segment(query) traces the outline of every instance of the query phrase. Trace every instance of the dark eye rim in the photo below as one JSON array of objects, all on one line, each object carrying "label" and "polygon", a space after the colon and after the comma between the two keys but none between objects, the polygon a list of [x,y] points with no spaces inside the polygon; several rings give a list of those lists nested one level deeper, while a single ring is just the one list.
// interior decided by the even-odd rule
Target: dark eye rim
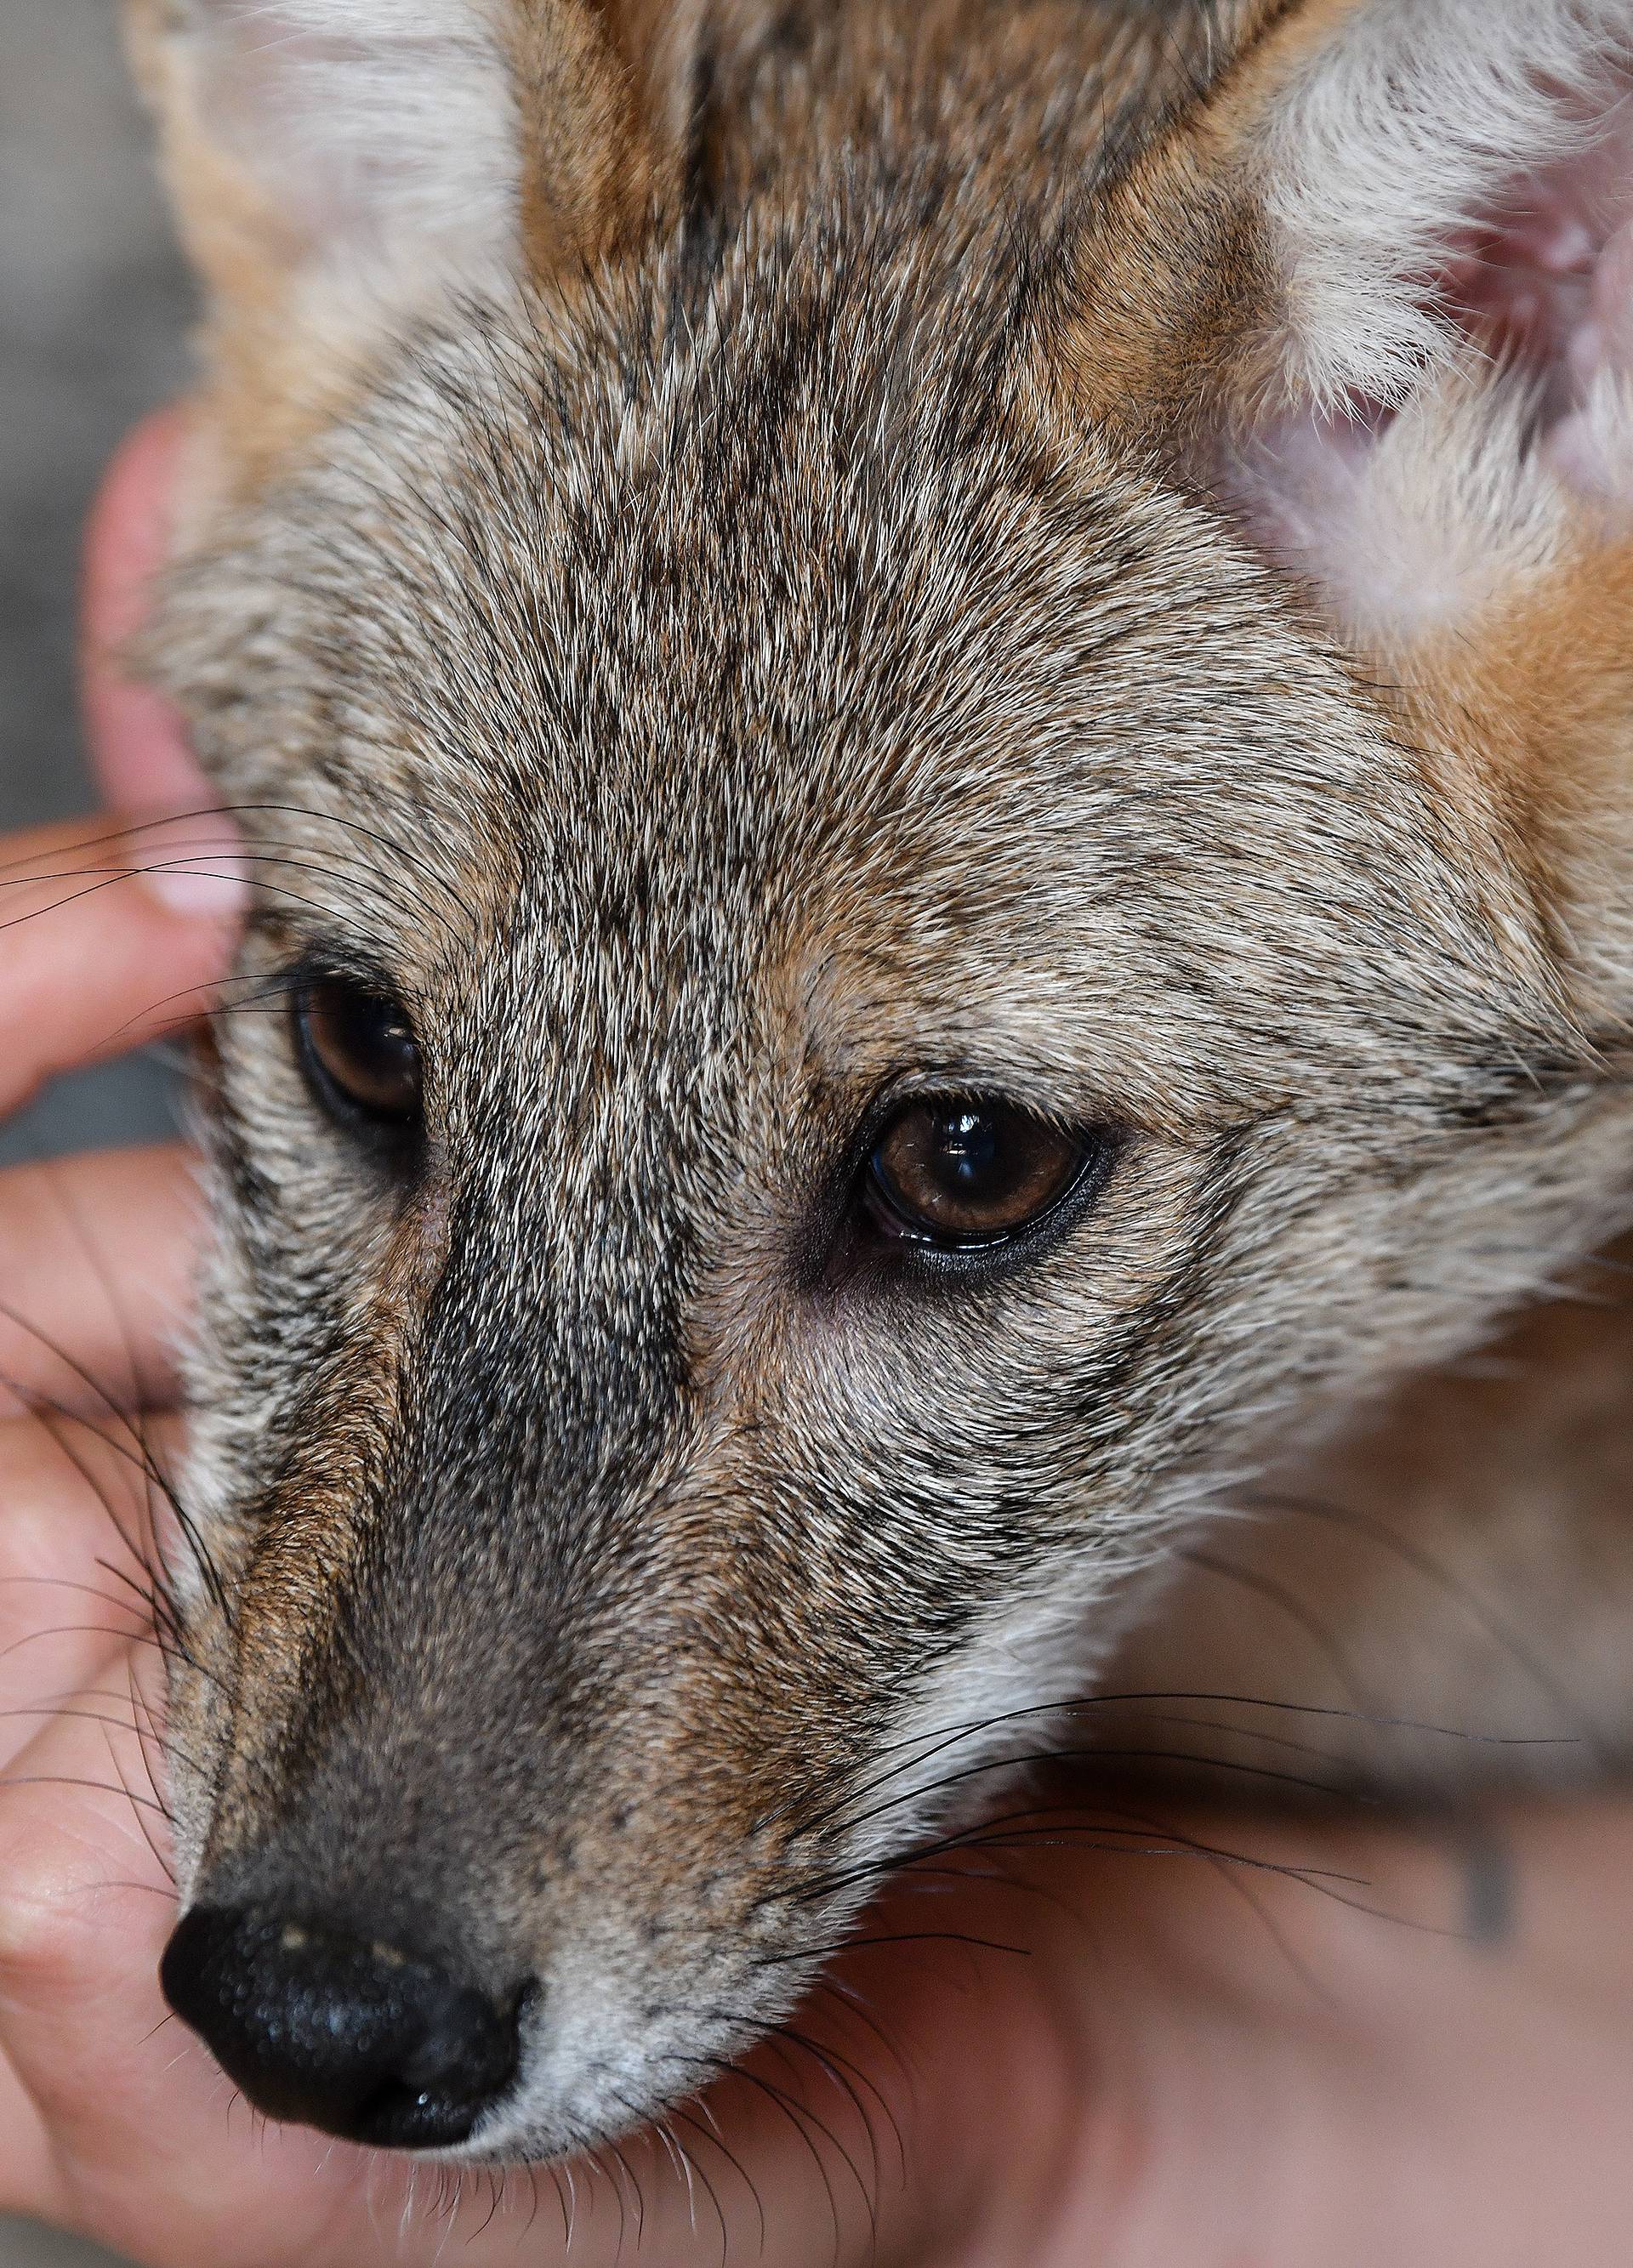
[{"label": "dark eye rim", "polygon": [[[1126,1130],[1108,1121],[1067,1121],[992,1086],[950,1081],[891,1087],[876,1100],[847,1151],[837,1179],[838,1200],[829,1209],[829,1230],[820,1241],[825,1258],[818,1272],[831,1287],[860,1272],[882,1269],[923,1282],[996,1278],[1020,1270],[1064,1238],[1099,1200],[1128,1141]],[[1031,1117],[1071,1138],[1079,1151],[1076,1168],[1050,1203],[1018,1226],[993,1237],[956,1241],[927,1237],[905,1223],[890,1229],[882,1224],[868,1190],[876,1154],[893,1120],[904,1110],[924,1106],[944,1108],[1000,1107]],[[882,1190],[877,1204],[889,1204]]]},{"label": "dark eye rim", "polygon": [[338,1124],[373,1147],[398,1154],[419,1147],[424,1133],[423,1078],[420,1101],[413,1109],[396,1114],[371,1107],[356,1097],[336,1080],[313,1042],[308,1014],[314,993],[323,985],[343,986],[375,999],[390,1002],[403,1012],[411,1030],[415,1027],[411,1005],[383,970],[370,963],[313,956],[299,962],[288,977],[289,1020],[299,1064],[308,1086],[329,1116]]},{"label": "dark eye rim", "polygon": [[[861,1184],[863,1199],[886,1233],[910,1244],[940,1253],[975,1253],[1003,1248],[1047,1219],[1070,1196],[1087,1163],[1088,1141],[1078,1130],[1066,1128],[995,1097],[962,1094],[917,1096],[885,1119],[863,1172]],[[1046,1204],[1009,1227],[986,1233],[938,1233],[915,1218],[902,1204],[883,1168],[881,1153],[890,1132],[908,1110],[927,1108],[937,1113],[1001,1109],[1012,1116],[1022,1116],[1060,1137],[1077,1153],[1058,1191]]]}]

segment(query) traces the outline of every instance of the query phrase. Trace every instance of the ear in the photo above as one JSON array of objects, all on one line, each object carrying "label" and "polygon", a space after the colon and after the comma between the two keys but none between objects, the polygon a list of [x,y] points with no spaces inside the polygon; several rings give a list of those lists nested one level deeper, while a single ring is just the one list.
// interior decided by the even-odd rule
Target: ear
[{"label": "ear", "polygon": [[125,0],[137,72],[160,121],[168,177],[184,237],[208,291],[207,335],[218,391],[251,458],[270,455],[331,410],[385,328],[448,292],[528,274],[548,279],[598,260],[647,203],[647,150],[632,79],[595,0]]},{"label": "ear", "polygon": [[1164,476],[1199,493],[1358,657],[1357,690],[1391,709],[1476,858],[1517,880],[1592,1027],[1620,1034],[1633,1013],[1633,8],[1629,0],[1244,0],[1221,24],[1240,36],[1213,81],[1093,202],[1071,279],[1065,377],[1076,402],[1127,439]]},{"label": "ear", "polygon": [[1578,551],[1591,527],[1604,542],[1633,537],[1633,7],[1611,0],[1253,0],[1234,57],[1206,95],[1104,199],[1077,260],[1078,313],[1069,352],[1080,399],[1224,493],[1254,539],[1310,581],[1345,630],[1384,647],[1468,620]]}]

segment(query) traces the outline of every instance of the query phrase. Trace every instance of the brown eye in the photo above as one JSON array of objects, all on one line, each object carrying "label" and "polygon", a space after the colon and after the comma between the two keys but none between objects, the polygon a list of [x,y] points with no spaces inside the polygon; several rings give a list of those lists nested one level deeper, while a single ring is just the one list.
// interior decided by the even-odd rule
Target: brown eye
[{"label": "brown eye", "polygon": [[876,1220],[890,1233],[920,1243],[957,1250],[997,1244],[1017,1234],[1050,1211],[1080,1182],[1089,1161],[1090,1145],[1007,1103],[990,1100],[927,1098],[907,1106],[889,1123],[867,1169],[867,1197]]},{"label": "brown eye", "polygon": [[351,978],[326,975],[308,979],[295,996],[295,1021],[299,1054],[310,1084],[330,1114],[348,1123],[361,1119],[376,1127],[400,1131],[417,1122],[421,1106],[421,1057],[407,1012],[395,995]]}]

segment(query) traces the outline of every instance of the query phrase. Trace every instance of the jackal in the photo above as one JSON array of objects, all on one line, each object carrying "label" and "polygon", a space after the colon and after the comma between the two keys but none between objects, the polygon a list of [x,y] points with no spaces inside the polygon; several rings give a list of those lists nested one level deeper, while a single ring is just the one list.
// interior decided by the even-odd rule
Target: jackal
[{"label": "jackal", "polygon": [[[179,553],[149,657],[248,841],[256,902],[218,1026],[207,1114],[216,1233],[192,1347],[191,1568],[172,1698],[185,1900],[166,1986],[256,2103],[352,2137],[492,2158],[564,2152],[661,2107],[786,2012],[876,1869],[970,1802],[1115,1664],[1212,1652],[1224,1690],[1269,1691],[1304,1641],[1274,1613],[1282,1553],[1360,1678],[1421,1659],[1444,1722],[1521,1733],[1546,1695],[1423,1574],[1450,1531],[1546,1613],[1607,1742],[1632,1722],[1624,1436],[1480,1379],[1399,1384],[1464,1356],[1633,1221],[1633,29],[1627,0],[131,0],[132,35],[208,307]],[[1252,1478],[1318,1439],[1328,1497],[1378,1482],[1411,1555],[1368,1585],[1299,1542],[1299,1486]],[[1202,1534],[1247,1489],[1284,1510],[1234,1548],[1268,1618],[1249,1650]],[[1571,1308],[1569,1379],[1622,1363],[1593,1408],[1624,1403],[1630,1333]],[[1406,1775],[1467,1768],[1381,1734],[1356,1767]]]}]

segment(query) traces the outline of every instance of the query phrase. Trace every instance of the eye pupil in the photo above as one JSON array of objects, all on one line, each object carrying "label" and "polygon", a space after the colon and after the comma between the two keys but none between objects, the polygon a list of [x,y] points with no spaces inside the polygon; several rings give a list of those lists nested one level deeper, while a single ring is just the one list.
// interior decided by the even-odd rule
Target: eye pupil
[{"label": "eye pupil", "polygon": [[299,1051],[310,1083],[332,1116],[401,1129],[417,1119],[421,1102],[421,1057],[412,1027],[403,1004],[389,992],[350,978],[323,976],[307,982],[296,997],[296,1022]]},{"label": "eye pupil", "polygon": [[942,1119],[936,1130],[937,1161],[949,1189],[960,1193],[977,1194],[991,1178],[999,1159],[998,1129],[992,1115],[964,1109]]},{"label": "eye pupil", "polygon": [[869,1164],[866,1197],[876,1223],[893,1237],[945,1249],[966,1249],[1002,1243],[1047,1213],[1082,1180],[1090,1151],[1087,1141],[1001,1101],[929,1099],[907,1105],[888,1125]]}]

